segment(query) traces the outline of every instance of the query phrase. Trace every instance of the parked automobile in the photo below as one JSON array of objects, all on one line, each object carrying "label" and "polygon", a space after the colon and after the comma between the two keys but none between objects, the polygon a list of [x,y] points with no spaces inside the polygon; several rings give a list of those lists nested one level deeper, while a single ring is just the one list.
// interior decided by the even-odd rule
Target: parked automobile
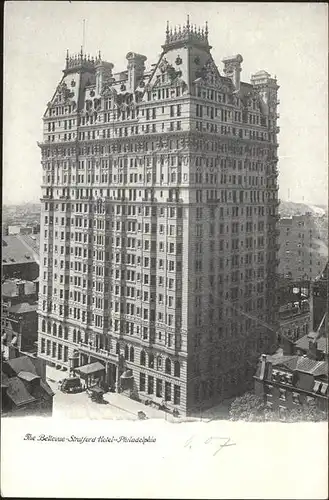
[{"label": "parked automobile", "polygon": [[87,392],[92,401],[100,403],[103,403],[104,401],[104,397],[103,399],[104,394],[104,390],[98,386],[94,386],[94,387],[89,388]]},{"label": "parked automobile", "polygon": [[138,419],[144,420],[148,418],[147,417],[146,414],[142,411],[138,411]]},{"label": "parked automobile", "polygon": [[58,386],[61,391],[67,393],[74,393],[81,392],[83,389],[81,383],[81,381],[79,377],[73,377],[71,378],[67,378],[60,381],[59,382]]}]

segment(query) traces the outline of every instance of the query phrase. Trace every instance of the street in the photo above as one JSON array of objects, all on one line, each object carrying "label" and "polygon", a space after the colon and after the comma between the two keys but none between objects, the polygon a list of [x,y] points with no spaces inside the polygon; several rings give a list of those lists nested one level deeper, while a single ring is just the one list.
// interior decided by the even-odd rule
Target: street
[{"label": "street", "polygon": [[104,403],[98,403],[90,400],[86,392],[76,393],[64,393],[58,389],[58,381],[67,377],[67,373],[47,366],[47,381],[55,394],[53,402],[53,417],[79,419],[121,419],[138,420],[138,411],[143,411],[148,418],[164,419],[171,422],[192,421],[198,421],[202,420],[206,422],[212,420],[228,419],[228,405],[230,401],[225,401],[219,405],[213,408],[199,412],[193,417],[173,417],[171,414],[143,404],[118,393],[107,392],[104,396]]},{"label": "street", "polygon": [[55,394],[53,402],[53,417],[81,419],[121,419],[138,420],[138,411],[142,411],[146,414],[148,418],[159,418],[174,422],[181,420],[167,413],[154,408],[148,407],[141,403],[120,394],[111,392],[104,394],[104,403],[92,402],[85,391],[80,393],[72,394],[64,393],[58,389],[58,381],[67,377],[67,373],[47,366],[47,381]]}]

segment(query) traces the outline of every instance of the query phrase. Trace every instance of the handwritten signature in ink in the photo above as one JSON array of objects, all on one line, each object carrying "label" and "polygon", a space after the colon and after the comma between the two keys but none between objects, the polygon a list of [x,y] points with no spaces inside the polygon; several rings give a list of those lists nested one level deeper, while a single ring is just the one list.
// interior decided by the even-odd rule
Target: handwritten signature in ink
[{"label": "handwritten signature in ink", "polygon": [[[215,443],[219,444],[219,445],[216,449],[212,456],[214,456],[220,451],[224,448],[236,445],[236,443],[232,442],[230,437],[225,437],[214,436],[207,438],[203,443],[203,444],[208,445],[208,444]],[[186,442],[184,446],[186,448],[192,449],[192,444],[195,436],[191,436]]]}]

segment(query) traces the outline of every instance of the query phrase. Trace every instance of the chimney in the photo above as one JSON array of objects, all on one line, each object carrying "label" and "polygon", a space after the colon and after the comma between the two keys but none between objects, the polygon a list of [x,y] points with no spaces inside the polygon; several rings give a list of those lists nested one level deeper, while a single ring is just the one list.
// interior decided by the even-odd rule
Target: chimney
[{"label": "chimney", "polygon": [[224,58],[222,61],[224,64],[224,74],[231,79],[237,91],[240,90],[240,82],[241,64],[243,60],[242,56],[240,54],[233,56]]},{"label": "chimney", "polygon": [[145,69],[145,64],[144,64],[147,59],[147,57],[143,55],[131,52],[129,52],[126,56],[128,63],[127,67],[128,71],[128,91],[133,93],[136,88],[138,80],[143,76]]},{"label": "chimney", "polygon": [[267,358],[266,354],[262,354],[261,357],[261,361],[260,374],[259,376],[260,380],[264,380],[265,376],[265,371]]}]

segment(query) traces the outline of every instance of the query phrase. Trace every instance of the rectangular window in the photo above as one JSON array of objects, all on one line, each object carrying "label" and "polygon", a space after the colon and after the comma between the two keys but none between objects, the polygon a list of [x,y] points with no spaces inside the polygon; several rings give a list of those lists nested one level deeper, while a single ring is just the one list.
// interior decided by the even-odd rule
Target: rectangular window
[{"label": "rectangular window", "polygon": [[154,377],[150,376],[148,376],[148,394],[153,394],[154,392]]},{"label": "rectangular window", "polygon": [[140,373],[140,391],[143,392],[145,391],[146,379],[145,373]]},{"label": "rectangular window", "polygon": [[165,401],[171,401],[171,383],[169,382],[165,382]]},{"label": "rectangular window", "polygon": [[158,397],[162,397],[162,380],[158,379],[156,381],[156,396]]},{"label": "rectangular window", "polygon": [[58,354],[57,352],[58,356],[58,359],[61,360],[62,358],[62,345],[60,344],[58,344]]},{"label": "rectangular window", "polygon": [[174,404],[179,405],[180,403],[180,386],[174,385]]}]

